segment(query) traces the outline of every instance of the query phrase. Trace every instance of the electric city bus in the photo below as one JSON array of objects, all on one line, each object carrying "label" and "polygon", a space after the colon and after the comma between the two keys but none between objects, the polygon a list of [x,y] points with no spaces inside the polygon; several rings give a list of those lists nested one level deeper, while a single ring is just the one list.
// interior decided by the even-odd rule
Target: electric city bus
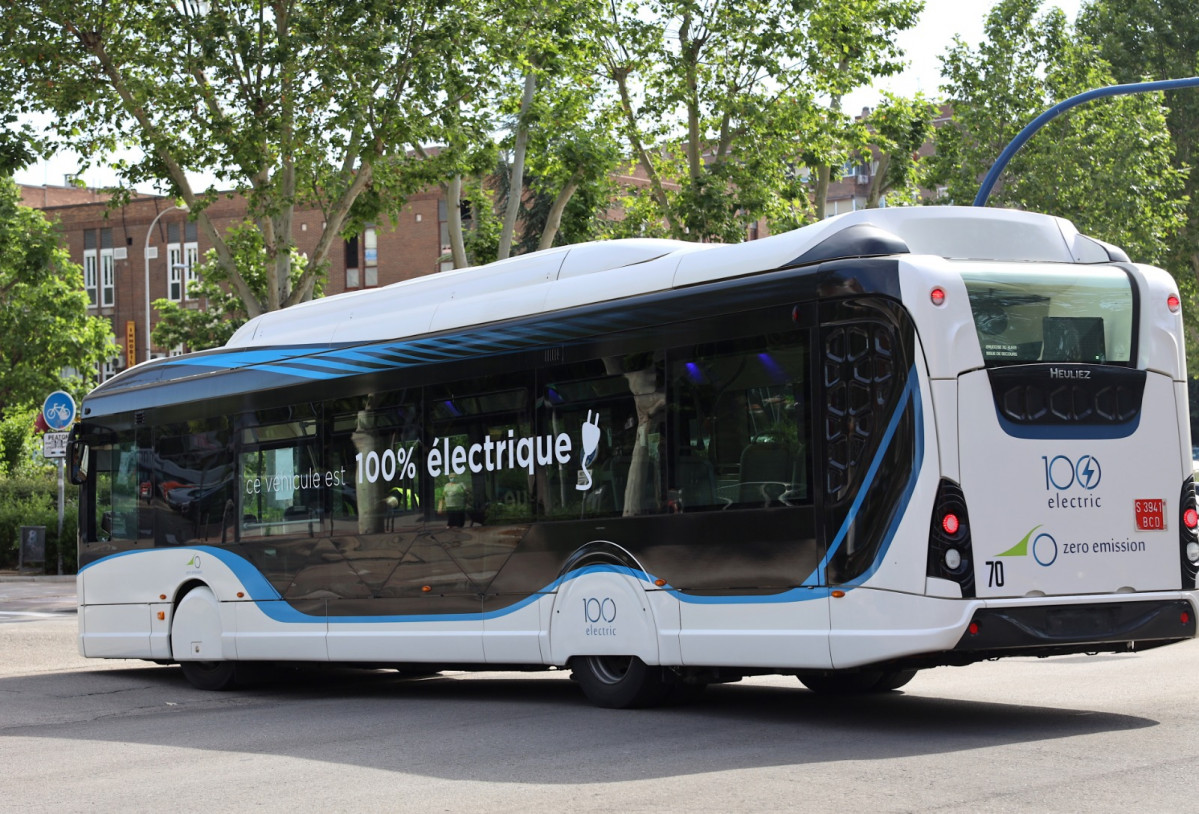
[{"label": "electric city bus", "polygon": [[72,478],[81,485],[78,647],[83,656],[177,662],[195,687],[218,689],[234,684],[246,662],[323,662],[426,671],[569,668],[590,701],[606,707],[643,706],[750,675],[788,673],[816,692],[882,692],[902,686],[921,669],[1012,656],[1139,651],[1196,637],[1199,571],[1182,323],[1172,278],[1048,215],[981,208],[919,207],[860,211],[738,246],[642,239],[580,244],[307,303],[252,319],[223,348],[141,364],[102,384],[86,397],[70,446]]}]

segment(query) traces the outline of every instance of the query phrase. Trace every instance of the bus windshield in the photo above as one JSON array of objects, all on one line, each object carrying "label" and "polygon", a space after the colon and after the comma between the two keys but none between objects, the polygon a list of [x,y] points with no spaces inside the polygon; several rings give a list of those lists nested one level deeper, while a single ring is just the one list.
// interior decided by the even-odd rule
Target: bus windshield
[{"label": "bus windshield", "polygon": [[1075,267],[1058,269],[1040,264],[1027,268],[1005,268],[988,265],[962,271],[981,348],[986,366],[1039,362],[1127,364],[1131,357],[1134,306],[1130,277],[1120,269],[1108,267],[1088,267],[1084,272]]}]

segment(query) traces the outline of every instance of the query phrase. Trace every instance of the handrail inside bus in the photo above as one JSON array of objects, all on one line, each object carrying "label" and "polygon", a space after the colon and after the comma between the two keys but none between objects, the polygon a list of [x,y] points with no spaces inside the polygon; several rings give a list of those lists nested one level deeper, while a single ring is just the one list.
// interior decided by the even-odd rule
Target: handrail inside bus
[{"label": "handrail inside bus", "polygon": [[1093,89],[1069,98],[1048,109],[1029,124],[1007,145],[986,176],[973,202],[973,206],[980,207],[984,206],[998,177],[1015,154],[1040,128],[1059,115],[1076,106],[1096,99],[1128,94],[1171,90],[1199,86],[1199,76],[1186,78],[1124,84]]}]

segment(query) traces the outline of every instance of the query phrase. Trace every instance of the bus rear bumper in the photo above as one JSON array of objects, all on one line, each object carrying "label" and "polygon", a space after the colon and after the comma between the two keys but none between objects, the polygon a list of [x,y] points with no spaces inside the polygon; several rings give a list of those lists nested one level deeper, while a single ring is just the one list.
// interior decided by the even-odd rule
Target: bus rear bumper
[{"label": "bus rear bumper", "polygon": [[1020,655],[1051,655],[1059,653],[1145,649],[1196,637],[1196,612],[1191,602],[1183,598],[1139,600],[1004,607],[982,607],[975,611],[965,632],[953,652],[986,657]]}]

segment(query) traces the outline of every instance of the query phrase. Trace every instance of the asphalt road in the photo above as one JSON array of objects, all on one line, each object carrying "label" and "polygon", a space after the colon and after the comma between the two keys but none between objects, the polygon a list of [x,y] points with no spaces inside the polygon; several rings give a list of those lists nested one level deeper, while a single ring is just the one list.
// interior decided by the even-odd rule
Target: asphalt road
[{"label": "asphalt road", "polygon": [[1199,759],[1199,645],[1193,642],[1136,655],[1025,659],[926,671],[900,692],[871,698],[829,699],[803,690],[794,678],[761,678],[712,689],[697,705],[644,711],[612,711],[590,708],[565,673],[449,674],[409,680],[387,671],[307,670],[266,675],[262,684],[225,694],[193,691],[176,668],[138,662],[84,660],[74,650],[73,583],[0,583],[0,812],[322,811],[572,811],[1129,812],[1192,812],[1199,808],[1193,783]]}]

